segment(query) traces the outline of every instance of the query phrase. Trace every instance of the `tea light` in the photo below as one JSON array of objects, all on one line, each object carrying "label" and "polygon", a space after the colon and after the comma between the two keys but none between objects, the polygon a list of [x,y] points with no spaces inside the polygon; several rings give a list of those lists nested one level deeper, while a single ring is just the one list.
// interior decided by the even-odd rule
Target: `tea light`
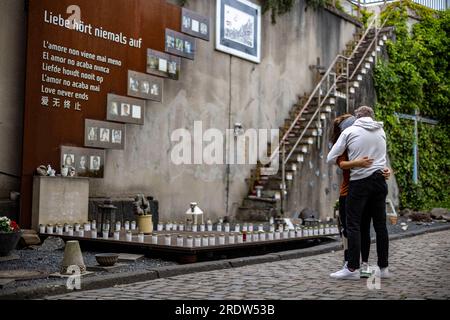
[{"label": "tea light", "polygon": [[248,225],[246,224],[244,224],[242,228],[243,233],[244,232],[247,232],[248,230]]},{"label": "tea light", "polygon": [[243,236],[243,241],[246,242],[251,242],[253,241],[252,237],[252,233],[250,232],[246,232],[248,233],[244,233]]},{"label": "tea light", "polygon": [[76,223],[74,226],[74,231],[77,232],[78,232],[80,228],[80,224]]},{"label": "tea light", "polygon": [[225,233],[229,233],[230,231],[230,227],[229,223],[226,223],[224,226],[224,231]]},{"label": "tea light", "polygon": [[237,224],[235,226],[234,232],[240,232],[240,226],[241,225]]},{"label": "tea light", "polygon": [[296,234],[295,236],[295,230],[290,230],[289,233],[289,238],[295,238]]},{"label": "tea light", "polygon": [[85,223],[84,226],[84,230],[87,232],[91,230],[91,225],[88,221],[88,223]]},{"label": "tea light", "polygon": [[70,226],[66,223],[65,223],[63,228],[63,232],[68,232],[68,226]]},{"label": "tea light", "polygon": [[266,233],[263,231],[262,230],[259,234],[259,240],[262,241],[266,241]]},{"label": "tea light", "polygon": [[220,234],[219,239],[219,245],[225,245],[225,236],[224,234]]},{"label": "tea light", "polygon": [[205,232],[205,226],[206,225],[202,224],[200,226],[200,232]]},{"label": "tea light", "polygon": [[[233,234],[229,234],[228,239],[229,244],[234,244],[235,242],[235,235]],[[239,243],[239,238],[238,241]],[[240,243],[242,243],[241,241]]]},{"label": "tea light", "polygon": [[319,227],[317,226],[315,227],[314,228],[314,235],[319,235]]},{"label": "tea light", "polygon": [[197,232],[198,228],[198,225],[197,224],[193,224],[192,227],[192,232]]},{"label": "tea light", "polygon": [[164,226],[162,225],[164,224],[160,223],[157,225],[157,231],[163,231]]},{"label": "tea light", "polygon": [[313,236],[314,235],[313,228],[311,227],[309,227],[308,234],[309,236]]},{"label": "tea light", "polygon": [[299,226],[296,230],[296,236],[297,238],[301,238],[302,236],[302,230]]},{"label": "tea light", "polygon": [[143,243],[144,241],[144,232],[143,234],[142,232],[138,234],[138,241],[139,243]]},{"label": "tea light", "polygon": [[201,238],[200,236],[196,236],[194,240],[194,243],[195,247],[201,247]]},{"label": "tea light", "polygon": [[166,231],[170,231],[172,226],[172,225],[170,222],[165,225],[165,229]]},{"label": "tea light", "polygon": [[109,222],[106,222],[104,225],[104,229],[103,227],[104,230],[109,232],[110,228],[110,226]]},{"label": "tea light", "polygon": [[166,234],[164,240],[164,245],[169,246],[171,245],[171,236],[170,234]]},{"label": "tea light", "polygon": [[179,231],[184,231],[185,227],[184,224],[180,224],[178,225]]},{"label": "tea light", "polygon": [[151,240],[152,244],[158,244],[158,235],[156,234],[152,234]]},{"label": "tea light", "polygon": [[63,227],[61,225],[57,225],[56,228],[56,233],[59,235],[63,235]]},{"label": "tea light", "polygon": [[207,230],[208,232],[212,232],[213,230],[213,225],[212,224],[208,224],[207,226]]},{"label": "tea light", "polygon": [[275,231],[274,235],[274,239],[277,240],[279,240],[281,238],[281,234],[280,231],[276,230],[278,231]]},{"label": "tea light", "polygon": [[264,227],[263,224],[261,224],[258,226],[258,230],[259,232],[264,231]]},{"label": "tea light", "polygon": [[102,234],[103,239],[108,239],[109,237],[109,232],[107,231],[103,231]]},{"label": "tea light", "polygon": [[124,223],[124,227],[125,231],[129,231],[130,229],[130,222],[129,221],[125,221]]},{"label": "tea light", "polygon": [[177,231],[178,229],[178,224],[177,223],[173,223],[172,228],[173,231]]},{"label": "tea light", "polygon": [[254,227],[252,223],[251,222],[248,226],[248,230],[249,232],[253,232],[254,231]]},{"label": "tea light", "polygon": [[120,231],[116,230],[114,233],[114,240],[120,240]]},{"label": "tea light", "polygon": [[132,221],[130,227],[132,231],[136,230],[136,221]]},{"label": "tea light", "polygon": [[274,232],[272,231],[267,234],[267,238],[269,241],[274,240]]},{"label": "tea light", "polygon": [[118,220],[115,224],[115,231],[120,231],[121,229],[121,222],[119,221]]},{"label": "tea light", "polygon": [[53,225],[49,224],[48,226],[47,224],[47,234],[53,234]]},{"label": "tea light", "polygon": [[192,236],[188,236],[186,240],[186,246],[190,248],[194,247],[193,246],[193,238]]},{"label": "tea light", "polygon": [[272,232],[276,231],[275,230],[275,227],[272,223],[269,227],[269,231]]},{"label": "tea light", "polygon": [[97,237],[97,230],[96,229],[92,229],[91,227],[91,237],[92,239],[96,239]]},{"label": "tea light", "polygon": [[243,243],[244,242],[243,238],[243,234],[241,233],[240,232],[237,236],[237,243]]},{"label": "tea light", "polygon": [[217,230],[217,232],[222,232],[222,224],[220,223],[218,223],[216,228]]},{"label": "tea light", "polygon": [[78,236],[80,237],[84,237],[84,228],[80,227],[78,231]]},{"label": "tea light", "polygon": [[69,236],[73,236],[73,227],[69,225],[68,228],[68,232],[67,232]]},{"label": "tea light", "polygon": [[182,235],[178,235],[177,240],[177,246],[183,246],[184,242],[184,240]]},{"label": "tea light", "polygon": [[216,244],[216,240],[215,235],[210,235],[209,240],[209,245],[211,246],[215,246]]},{"label": "tea light", "polygon": [[45,225],[41,224],[39,226],[40,233],[42,234],[46,233],[46,229]]},{"label": "tea light", "polygon": [[252,240],[255,242],[259,241],[259,234],[256,232],[254,232],[253,235]]},{"label": "tea light", "polygon": [[91,230],[97,229],[96,220],[92,220],[91,225]]},{"label": "tea light", "polygon": [[283,231],[282,236],[283,234],[283,239],[287,239],[289,236],[289,231],[285,230],[287,231]]},{"label": "tea light", "polygon": [[132,233],[129,229],[126,233],[126,241],[132,241]]},{"label": "tea light", "polygon": [[209,239],[208,235],[204,235],[202,239],[202,246],[208,246],[209,240]]}]

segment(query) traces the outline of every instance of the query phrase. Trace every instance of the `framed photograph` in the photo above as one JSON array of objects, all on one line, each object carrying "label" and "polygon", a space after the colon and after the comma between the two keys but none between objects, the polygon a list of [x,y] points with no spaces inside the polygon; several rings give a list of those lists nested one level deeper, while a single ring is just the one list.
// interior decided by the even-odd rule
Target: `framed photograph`
[{"label": "framed photograph", "polygon": [[166,29],[165,46],[165,51],[171,54],[189,59],[194,60],[195,56],[196,48],[196,41],[193,37],[174,31],[175,30]]},{"label": "framed photograph", "polygon": [[[163,79],[143,73],[141,73],[129,70],[128,73],[128,95],[134,97],[155,101],[162,102],[163,84]],[[131,115],[131,107],[123,106],[121,109],[121,115],[125,116],[125,114]]]},{"label": "framed photograph", "polygon": [[178,80],[179,78],[181,67],[181,58],[165,53],[150,49],[147,49],[147,73],[158,76],[169,78],[174,80]]},{"label": "framed photograph", "polygon": [[[107,101],[107,120],[110,121],[133,124],[142,125],[144,124],[145,113],[144,113],[146,103],[145,100],[141,100],[123,96],[112,94],[108,94]],[[95,133],[98,131],[94,131]],[[92,139],[95,141],[96,139]]]},{"label": "framed photograph", "polygon": [[261,63],[261,6],[245,0],[216,0],[216,49],[256,63]]},{"label": "framed photograph", "polygon": [[102,178],[104,177],[105,154],[105,150],[94,149],[73,147],[65,146],[61,146],[61,156],[60,160],[62,165],[75,169],[75,175],[79,177]]},{"label": "framed photograph", "polygon": [[210,41],[210,21],[209,17],[201,15],[193,11],[189,10],[185,8],[182,8],[182,26],[181,30],[182,32],[201,39],[208,41]]},{"label": "framed photograph", "polygon": [[[85,122],[85,147],[93,147],[107,149],[112,149],[123,150],[124,148],[125,125],[117,123],[86,119]],[[98,134],[96,140],[91,140],[90,134],[94,127]],[[122,103],[122,105],[127,105],[128,111],[130,115],[127,117],[131,117],[131,105]]]}]

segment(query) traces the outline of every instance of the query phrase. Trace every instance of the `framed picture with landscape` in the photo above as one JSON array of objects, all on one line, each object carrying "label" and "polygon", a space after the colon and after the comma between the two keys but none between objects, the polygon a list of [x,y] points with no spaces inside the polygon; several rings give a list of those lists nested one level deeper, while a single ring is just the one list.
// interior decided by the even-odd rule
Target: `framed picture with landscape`
[{"label": "framed picture with landscape", "polygon": [[246,0],[216,0],[216,49],[235,56],[257,63],[261,63],[261,6]]}]

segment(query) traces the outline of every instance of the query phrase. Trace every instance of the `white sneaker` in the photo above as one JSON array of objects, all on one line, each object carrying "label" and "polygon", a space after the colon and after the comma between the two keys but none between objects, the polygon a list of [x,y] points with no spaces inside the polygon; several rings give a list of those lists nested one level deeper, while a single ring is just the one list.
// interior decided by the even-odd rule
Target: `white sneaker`
[{"label": "white sneaker", "polygon": [[330,278],[331,277],[335,279],[348,280],[359,280],[360,278],[360,274],[359,270],[356,270],[352,272],[347,268],[347,265],[345,265],[344,268],[337,272],[330,274]]},{"label": "white sneaker", "polygon": [[375,276],[382,278],[392,278],[392,274],[389,271],[388,267],[384,268],[381,269],[379,268],[376,269]]},{"label": "white sneaker", "polygon": [[364,262],[361,265],[360,273],[360,277],[363,278],[369,278],[372,274],[373,273],[371,268],[368,263]]}]

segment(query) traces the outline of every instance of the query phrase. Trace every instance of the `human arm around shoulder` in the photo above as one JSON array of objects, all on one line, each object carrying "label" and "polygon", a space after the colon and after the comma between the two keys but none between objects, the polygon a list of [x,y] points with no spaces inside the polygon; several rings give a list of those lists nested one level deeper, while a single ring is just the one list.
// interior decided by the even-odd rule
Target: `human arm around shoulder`
[{"label": "human arm around shoulder", "polygon": [[337,158],[344,153],[347,147],[346,145],[347,143],[347,135],[345,131],[344,131],[340,136],[336,143],[334,144],[327,157],[327,163],[336,163]]},{"label": "human arm around shoulder", "polygon": [[340,162],[340,156],[337,161],[338,166],[343,170],[347,169],[351,169],[357,167],[370,167],[373,163],[374,159],[371,159],[368,157],[359,158],[351,161],[349,160],[341,160]]}]

